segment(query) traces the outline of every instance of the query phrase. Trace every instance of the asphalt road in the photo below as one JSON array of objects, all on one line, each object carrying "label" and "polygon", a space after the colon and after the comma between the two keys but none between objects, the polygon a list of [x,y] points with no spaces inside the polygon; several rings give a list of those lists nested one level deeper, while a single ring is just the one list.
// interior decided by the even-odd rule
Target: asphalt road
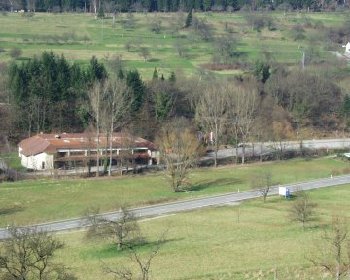
[{"label": "asphalt road", "polygon": [[[179,201],[170,203],[160,204],[137,208],[131,210],[135,215],[136,217],[145,218],[192,210],[210,206],[215,206],[236,203],[241,201],[259,197],[260,193],[257,191],[248,191],[246,192],[237,192],[201,198]],[[298,190],[308,190],[345,184],[350,184],[350,175],[345,175],[343,176],[338,176],[331,178],[326,178],[293,184],[282,185],[288,187],[292,192]],[[32,226],[40,230],[55,232],[78,229],[83,227],[88,226],[87,221],[81,218],[75,218],[77,219],[72,219],[34,225]],[[105,218],[115,220],[120,217],[120,211],[105,213],[101,215]],[[4,239],[9,236],[6,229],[0,229],[0,239]],[[273,186],[268,195],[274,195],[278,194],[278,186]]]},{"label": "asphalt road", "polygon": [[[248,143],[245,150],[246,156],[258,156],[262,154],[265,155],[275,151],[281,149],[285,151],[296,151],[302,148],[307,149],[313,150],[317,150],[324,149],[324,150],[331,149],[349,150],[350,153],[350,138],[337,138],[335,139],[312,139],[296,141],[268,142],[262,142]],[[226,149],[220,149],[218,152],[218,158],[221,159],[236,156],[236,148],[228,148]],[[207,160],[214,158],[214,152],[210,152],[203,159]],[[238,156],[242,156],[242,148],[237,148]]]}]

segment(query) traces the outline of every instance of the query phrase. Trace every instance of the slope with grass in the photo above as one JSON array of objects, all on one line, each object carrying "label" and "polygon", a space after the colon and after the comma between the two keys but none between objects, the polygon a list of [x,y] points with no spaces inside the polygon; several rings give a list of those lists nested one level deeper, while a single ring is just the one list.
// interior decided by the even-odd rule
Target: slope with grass
[{"label": "slope with grass", "polygon": [[[243,13],[200,13],[194,15],[200,19],[204,19],[212,36],[210,40],[203,40],[200,33],[194,28],[187,29],[183,28],[186,16],[180,13],[136,14],[118,14],[114,27],[112,17],[96,20],[92,14],[60,14],[38,13],[31,17],[14,13],[0,14],[0,25],[5,27],[0,32],[0,61],[11,61],[11,49],[16,48],[21,49],[22,55],[17,60],[25,60],[44,51],[52,51],[64,55],[69,59],[85,65],[93,55],[105,62],[116,56],[120,56],[129,68],[137,68],[146,80],[151,78],[155,66],[166,76],[172,71],[179,70],[187,75],[202,71],[202,64],[211,64],[213,53],[217,52],[214,39],[224,35],[233,36],[238,39],[236,46],[238,52],[237,63],[253,62],[257,59],[270,59],[289,64],[296,64],[300,59],[300,47],[307,48],[312,45],[322,57],[326,57],[328,48],[340,51],[340,47],[324,38],[326,28],[342,25],[349,14],[344,13],[272,13],[251,15]],[[259,31],[254,29],[249,20],[252,16],[261,17],[266,22],[268,17],[270,24],[269,28],[265,26]],[[296,39],[293,29],[297,25],[303,29],[302,36]],[[143,57],[141,48],[147,48],[149,52],[148,58]],[[156,23],[160,23],[160,27],[155,33],[152,29]],[[232,70],[222,72],[226,74],[237,73]],[[179,56],[179,49],[183,52]]]},{"label": "slope with grass", "polygon": [[[161,232],[168,230],[167,238],[159,254],[154,260],[152,267],[152,279],[272,279],[278,274],[278,279],[332,279],[314,266],[307,260],[318,252],[322,233],[330,222],[333,215],[337,215],[349,218],[350,185],[343,186],[310,191],[310,198],[318,205],[314,220],[303,230],[301,224],[291,222],[289,218],[289,211],[292,201],[276,197],[270,197],[265,204],[261,199],[245,202],[239,206],[229,206],[219,207],[168,216],[141,222],[141,227],[150,242],[155,241]],[[118,252],[114,246],[108,241],[89,241],[84,238],[84,232],[64,234],[60,237],[67,242],[67,247],[61,255],[66,263],[70,263],[81,279],[114,279],[104,274],[101,268],[101,263],[115,268],[130,265],[130,261],[126,252]],[[142,246],[137,249],[142,254],[148,254],[151,246]]]}]

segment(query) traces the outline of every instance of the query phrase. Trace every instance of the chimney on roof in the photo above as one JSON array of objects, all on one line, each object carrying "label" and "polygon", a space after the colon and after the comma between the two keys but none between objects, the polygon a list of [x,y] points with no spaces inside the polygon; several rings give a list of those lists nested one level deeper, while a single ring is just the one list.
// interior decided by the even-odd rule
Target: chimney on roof
[{"label": "chimney on roof", "polygon": [[56,139],[60,139],[62,137],[58,134],[56,134],[55,137]]}]

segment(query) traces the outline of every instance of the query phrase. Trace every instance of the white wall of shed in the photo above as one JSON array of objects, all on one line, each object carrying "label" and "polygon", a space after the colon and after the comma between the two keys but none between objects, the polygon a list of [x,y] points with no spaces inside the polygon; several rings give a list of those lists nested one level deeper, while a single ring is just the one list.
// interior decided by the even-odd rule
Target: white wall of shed
[{"label": "white wall of shed", "polygon": [[[52,155],[45,153],[40,153],[40,154],[29,156],[28,157],[22,154],[21,155],[21,165],[27,168],[27,169],[40,170],[46,170],[53,169],[53,155]],[[43,169],[43,162],[45,163]]]}]

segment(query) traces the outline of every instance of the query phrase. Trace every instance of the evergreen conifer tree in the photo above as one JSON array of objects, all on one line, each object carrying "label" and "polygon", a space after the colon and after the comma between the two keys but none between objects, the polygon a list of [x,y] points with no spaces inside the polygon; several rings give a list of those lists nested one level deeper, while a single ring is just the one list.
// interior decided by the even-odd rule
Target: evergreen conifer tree
[{"label": "evergreen conifer tree", "polygon": [[100,7],[98,11],[97,18],[104,18],[105,16],[104,12],[102,7]]},{"label": "evergreen conifer tree", "polygon": [[173,83],[176,81],[176,76],[174,72],[172,71],[170,74],[169,81]]},{"label": "evergreen conifer tree", "polygon": [[158,72],[156,66],[153,73],[153,77],[152,78],[153,80],[157,80],[158,78]]},{"label": "evergreen conifer tree", "polygon": [[187,28],[191,26],[192,24],[193,15],[192,14],[192,8],[191,8],[188,14],[186,19],[185,28]]},{"label": "evergreen conifer tree", "polygon": [[128,86],[131,90],[132,96],[131,110],[136,113],[141,107],[143,103],[145,94],[145,87],[143,82],[138,71],[134,70],[135,71],[130,71],[127,73],[126,80]]}]

